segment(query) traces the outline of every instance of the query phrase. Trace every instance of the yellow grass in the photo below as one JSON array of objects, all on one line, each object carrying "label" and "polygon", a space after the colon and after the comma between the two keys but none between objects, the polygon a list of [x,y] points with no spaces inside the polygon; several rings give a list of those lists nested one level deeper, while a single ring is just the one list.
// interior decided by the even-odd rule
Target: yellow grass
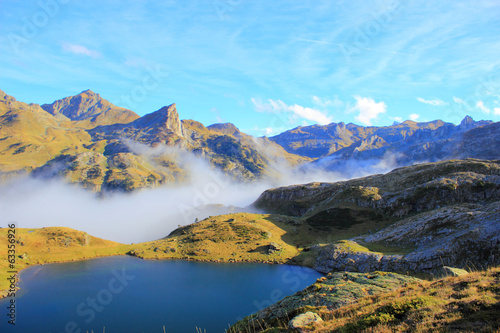
[{"label": "yellow grass", "polygon": [[[211,217],[197,223],[178,229],[170,236],[164,239],[135,245],[133,254],[144,259],[163,259],[178,258],[205,261],[251,261],[284,263],[296,256],[299,252],[296,247],[285,242],[282,237],[288,232],[276,225],[276,221],[279,217],[267,214],[260,214],[238,213]],[[281,249],[270,254],[268,248],[271,243],[276,243]]]},{"label": "yellow grass", "polygon": [[[15,229],[15,248],[16,252],[14,270],[19,271],[32,265],[83,260],[104,256],[123,255],[130,251],[130,245],[126,245],[94,237],[83,232],[64,227],[50,227],[39,229],[29,229],[21,228]],[[8,228],[0,228],[0,296],[5,295],[5,291],[10,283],[5,279],[10,275],[6,272],[12,270],[8,261],[8,245],[10,245],[8,238]]]}]

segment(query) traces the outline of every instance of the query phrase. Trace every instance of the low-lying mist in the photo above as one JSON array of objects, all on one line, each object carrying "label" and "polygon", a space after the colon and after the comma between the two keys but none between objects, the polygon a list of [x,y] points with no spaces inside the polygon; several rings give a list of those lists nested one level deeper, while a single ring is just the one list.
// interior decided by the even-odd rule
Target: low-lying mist
[{"label": "low-lying mist", "polygon": [[[58,179],[45,180],[28,177],[14,180],[0,186],[0,223],[3,228],[10,222],[21,228],[36,228],[54,226],[62,226],[84,231],[94,236],[123,243],[136,243],[163,238],[180,225],[186,225],[209,216],[232,212],[254,212],[250,206],[264,190],[275,187],[312,182],[330,182],[352,178],[352,172],[347,176],[337,172],[327,172],[311,165],[307,168],[293,169],[282,163],[273,167],[275,175],[264,181],[257,181],[244,183],[235,181],[212,167],[205,160],[192,155],[184,156],[184,163],[189,165],[189,181],[181,185],[164,186],[159,188],[138,190],[132,193],[108,193],[102,196]],[[376,173],[386,172],[396,167],[390,163],[384,162],[377,166],[372,166]],[[369,170],[361,168],[354,176],[358,177],[370,174]],[[352,164],[351,171],[357,167]]]}]

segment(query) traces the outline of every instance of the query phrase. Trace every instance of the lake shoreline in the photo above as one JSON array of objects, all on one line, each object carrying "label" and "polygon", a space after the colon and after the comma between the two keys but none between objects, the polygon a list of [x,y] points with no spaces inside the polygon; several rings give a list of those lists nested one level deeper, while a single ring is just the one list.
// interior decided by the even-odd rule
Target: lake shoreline
[{"label": "lake shoreline", "polygon": [[[249,259],[241,260],[231,259],[227,260],[211,259],[202,259],[187,257],[154,258],[144,258],[126,253],[122,254],[106,255],[99,255],[94,257],[73,259],[69,260],[55,261],[40,263],[33,265],[28,265],[19,270],[16,274],[16,292],[20,290],[19,285],[20,280],[19,275],[22,271],[28,268],[36,266],[40,266],[52,264],[76,262],[85,261],[102,258],[111,257],[119,257],[126,256],[143,260],[150,261],[156,260],[157,261],[163,260],[166,261],[174,260],[187,261],[199,262],[214,263],[229,263],[233,264],[244,263],[253,263],[275,265],[283,265],[298,266],[312,269],[318,273],[325,274],[318,271],[311,267],[301,265],[297,263],[289,262],[254,260]],[[7,298],[10,289],[0,290],[0,300]]]}]

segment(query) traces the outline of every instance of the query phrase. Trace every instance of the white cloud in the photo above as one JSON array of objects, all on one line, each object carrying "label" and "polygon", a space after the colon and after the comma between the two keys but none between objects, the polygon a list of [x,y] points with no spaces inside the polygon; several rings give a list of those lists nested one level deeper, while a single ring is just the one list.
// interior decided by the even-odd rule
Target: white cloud
[{"label": "white cloud", "polygon": [[268,128],[265,128],[265,135],[267,136],[272,134],[276,131],[272,128],[270,127],[266,127]]},{"label": "white cloud", "polygon": [[493,111],[494,115],[496,115],[500,116],[500,108],[499,107],[495,107],[497,108],[494,108],[494,113]]},{"label": "white cloud", "polygon": [[476,109],[477,107],[478,109],[486,114],[490,114],[491,110],[484,105],[483,101],[478,101],[476,105]]},{"label": "white cloud", "polygon": [[439,99],[427,100],[424,99],[420,97],[418,97],[417,100],[422,103],[431,105],[436,106],[443,106],[449,104]]},{"label": "white cloud", "polygon": [[358,111],[359,113],[355,118],[355,119],[368,126],[372,125],[372,120],[377,119],[378,115],[386,112],[387,105],[383,101],[376,103],[373,99],[365,97],[355,96],[353,97],[356,99],[356,103],[351,111]]},{"label": "white cloud", "polygon": [[312,96],[312,102],[316,105],[323,108],[334,107],[340,107],[344,106],[344,102],[339,99],[336,95],[332,98],[334,99],[323,98],[316,96]]},{"label": "white cloud", "polygon": [[64,50],[71,53],[88,56],[93,58],[97,58],[101,56],[101,54],[95,50],[91,50],[84,46],[80,45],[67,43],[66,42],[62,44],[63,51]]},{"label": "white cloud", "polygon": [[257,112],[278,113],[287,113],[292,115],[296,119],[302,118],[303,119],[312,121],[317,123],[321,125],[325,125],[330,123],[334,120],[329,116],[319,110],[311,108],[304,107],[296,104],[292,105],[288,105],[280,100],[274,100],[270,99],[266,102],[263,102],[257,99],[253,98],[251,100],[254,105]]},{"label": "white cloud", "polygon": [[398,116],[394,117],[390,117],[388,118],[398,123],[401,123],[403,120],[403,118]]},{"label": "white cloud", "polygon": [[409,117],[409,119],[413,121],[417,121],[420,117],[420,116],[421,115],[417,114],[413,113],[415,114],[410,114]]},{"label": "white cloud", "polygon": [[458,104],[465,105],[467,105],[467,103],[463,100],[462,99],[457,97],[453,97],[454,102]]}]

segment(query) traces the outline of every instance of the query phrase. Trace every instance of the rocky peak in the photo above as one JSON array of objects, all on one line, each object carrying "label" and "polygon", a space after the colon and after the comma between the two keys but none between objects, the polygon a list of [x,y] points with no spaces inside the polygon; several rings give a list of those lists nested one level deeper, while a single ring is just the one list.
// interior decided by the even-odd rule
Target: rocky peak
[{"label": "rocky peak", "polygon": [[100,107],[103,103],[103,100],[100,95],[95,93],[90,90],[85,90],[79,94],[61,99],[56,101],[51,104],[45,104],[40,107],[53,115],[61,114],[72,120],[82,120],[86,118],[94,116],[102,111]]},{"label": "rocky peak", "polygon": [[459,131],[464,132],[472,129],[475,128],[491,124],[494,122],[489,120],[484,120],[474,121],[473,118],[467,115],[461,122],[459,126],[458,127]]},{"label": "rocky peak", "polygon": [[64,117],[74,121],[81,121],[86,120],[95,125],[106,125],[118,123],[127,123],[138,118],[138,115],[132,111],[116,106],[104,99],[98,94],[88,89],[76,95],[67,97],[56,101],[51,104],[45,104],[41,106],[43,110],[55,116]]},{"label": "rocky peak", "polygon": [[176,104],[174,103],[170,105],[162,107],[162,108],[152,113],[146,115],[134,121],[131,125],[135,127],[151,127],[162,128],[170,130],[178,136],[183,137],[183,127],[176,109]]},{"label": "rocky peak", "polygon": [[472,117],[471,118],[468,114],[461,122],[459,126],[464,129],[473,126],[475,122]]}]

